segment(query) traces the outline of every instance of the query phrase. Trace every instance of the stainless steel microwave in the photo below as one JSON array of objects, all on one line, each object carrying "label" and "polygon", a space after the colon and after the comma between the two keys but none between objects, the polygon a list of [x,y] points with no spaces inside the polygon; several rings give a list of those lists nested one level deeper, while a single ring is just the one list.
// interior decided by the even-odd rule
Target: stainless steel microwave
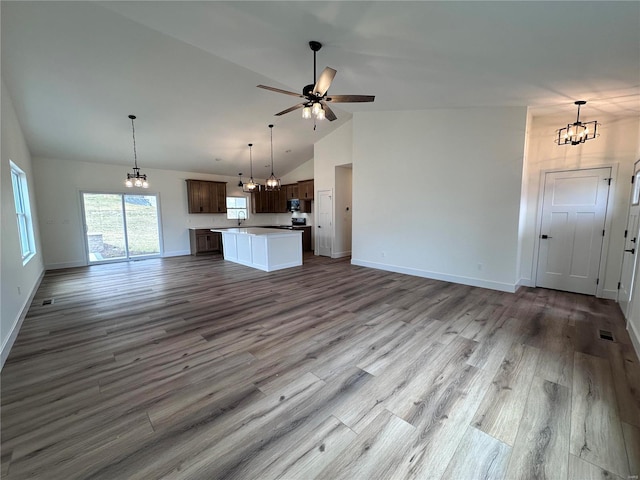
[{"label": "stainless steel microwave", "polygon": [[287,210],[290,211],[299,211],[300,209],[300,200],[298,199],[289,199],[291,200],[287,200]]}]

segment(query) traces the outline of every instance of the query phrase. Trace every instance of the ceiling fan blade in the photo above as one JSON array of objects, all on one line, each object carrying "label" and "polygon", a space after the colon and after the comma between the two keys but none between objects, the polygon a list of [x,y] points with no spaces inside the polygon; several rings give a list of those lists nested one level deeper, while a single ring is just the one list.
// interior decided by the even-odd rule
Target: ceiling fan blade
[{"label": "ceiling fan blade", "polygon": [[296,110],[305,106],[305,103],[301,103],[294,106],[275,114],[275,116],[280,116],[290,112]]},{"label": "ceiling fan blade", "polygon": [[333,121],[337,119],[336,115],[335,114],[329,106],[323,101],[319,102],[321,103],[325,112],[325,118],[329,120],[329,121]]},{"label": "ceiling fan blade", "polygon": [[329,67],[326,67],[322,72],[317,81],[312,92],[316,95],[320,97],[324,95],[329,88],[336,74],[336,70]]},{"label": "ceiling fan blade", "polygon": [[304,96],[298,93],[293,92],[273,87],[263,85],[259,85],[256,87],[260,88],[288,95],[304,98]]},{"label": "ceiling fan blade", "polygon": [[376,96],[370,95],[332,95],[324,100],[328,102],[339,103],[345,103],[366,102],[373,102]]}]

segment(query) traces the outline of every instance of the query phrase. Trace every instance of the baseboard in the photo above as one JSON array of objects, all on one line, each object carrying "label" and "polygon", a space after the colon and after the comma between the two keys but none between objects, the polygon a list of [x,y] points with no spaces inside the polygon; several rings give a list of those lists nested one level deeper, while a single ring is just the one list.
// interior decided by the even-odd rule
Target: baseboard
[{"label": "baseboard", "polygon": [[640,358],[640,332],[636,330],[633,324],[629,321],[627,321],[627,330],[632,343],[636,353],[637,357]]},{"label": "baseboard", "polygon": [[183,256],[190,255],[192,251],[188,250],[180,250],[178,251],[164,252],[162,256],[163,258],[170,257]]},{"label": "baseboard", "polygon": [[82,261],[75,261],[73,262],[65,262],[49,264],[45,264],[45,270],[50,270],[70,268],[81,267],[87,266],[86,262]]},{"label": "baseboard", "polygon": [[618,290],[608,290],[606,289],[602,291],[602,295],[600,298],[608,299],[616,301],[618,300]]},{"label": "baseboard", "polygon": [[40,285],[45,273],[45,269],[43,269],[36,282],[28,298],[21,308],[20,313],[14,322],[10,333],[7,337],[1,348],[0,357],[0,370],[2,369],[13,345],[16,339],[36,293]]},{"label": "baseboard", "polygon": [[343,251],[345,252],[340,252],[332,253],[331,258],[335,259],[340,258],[351,256],[351,251]]},{"label": "baseboard", "polygon": [[531,279],[525,278],[521,278],[516,285],[516,290],[520,288],[521,287],[529,287],[534,288],[535,286],[535,282]]},{"label": "baseboard", "polygon": [[510,284],[485,280],[476,278],[451,275],[405,267],[365,261],[357,259],[352,259],[350,264],[361,266],[399,273],[427,278],[461,284],[477,287],[484,288],[512,293],[516,292],[516,284]]}]

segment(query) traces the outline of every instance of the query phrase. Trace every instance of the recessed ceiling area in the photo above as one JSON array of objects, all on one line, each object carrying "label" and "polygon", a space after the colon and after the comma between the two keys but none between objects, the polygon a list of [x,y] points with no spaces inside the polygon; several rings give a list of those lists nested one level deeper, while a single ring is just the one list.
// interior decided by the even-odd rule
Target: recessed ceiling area
[{"label": "recessed ceiling area", "polygon": [[[575,115],[574,100],[586,99],[585,114],[640,115],[640,2],[375,2],[19,2],[3,1],[0,7],[2,19],[2,77],[10,93],[31,152],[33,156],[129,165],[132,157],[128,114],[134,114],[140,166],[234,176],[248,169],[247,143],[254,142],[254,176],[262,177],[269,174],[269,124],[274,122],[274,159],[276,172],[282,176],[313,157],[313,144],[359,112],[497,106],[530,106],[533,115],[568,114],[567,122]],[[303,120],[299,110],[279,117],[273,115],[292,105],[291,97],[256,88],[259,83],[298,92],[314,81],[310,39],[324,44],[318,55],[318,72],[328,65],[338,71],[329,92],[376,95],[374,103],[331,105],[338,118],[335,122]]]}]

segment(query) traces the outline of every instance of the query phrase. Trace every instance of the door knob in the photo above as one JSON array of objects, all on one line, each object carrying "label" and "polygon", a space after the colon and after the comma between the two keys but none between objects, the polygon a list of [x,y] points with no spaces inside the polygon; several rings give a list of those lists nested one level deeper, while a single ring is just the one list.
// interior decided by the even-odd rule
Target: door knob
[{"label": "door knob", "polygon": [[318,225],[317,228],[321,228],[321,225]]},{"label": "door knob", "polygon": [[553,237],[544,234],[539,237],[542,239],[549,239]]},{"label": "door knob", "polygon": [[635,248],[631,248],[633,249],[629,249],[623,250],[626,252],[630,252],[631,254],[635,254]]}]

